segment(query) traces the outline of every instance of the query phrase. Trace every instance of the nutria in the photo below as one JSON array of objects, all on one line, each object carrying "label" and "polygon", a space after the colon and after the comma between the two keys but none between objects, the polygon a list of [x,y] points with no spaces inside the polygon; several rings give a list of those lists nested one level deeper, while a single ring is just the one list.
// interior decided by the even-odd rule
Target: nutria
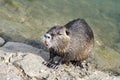
[{"label": "nutria", "polygon": [[44,40],[43,41],[45,45],[46,45],[49,50],[50,54],[49,62],[46,64],[49,65],[54,63],[55,65],[54,61],[54,57],[59,56],[61,57],[58,62],[57,64],[64,63],[68,64],[70,62],[74,62],[78,65],[80,64],[81,66],[81,62],[86,59],[87,59],[92,50],[94,43],[94,37],[93,32],[89,26],[84,19],[76,19],[72,21],[71,21],[65,25],[64,26],[60,26],[58,25],[53,27],[49,30],[48,30],[44,36]]}]

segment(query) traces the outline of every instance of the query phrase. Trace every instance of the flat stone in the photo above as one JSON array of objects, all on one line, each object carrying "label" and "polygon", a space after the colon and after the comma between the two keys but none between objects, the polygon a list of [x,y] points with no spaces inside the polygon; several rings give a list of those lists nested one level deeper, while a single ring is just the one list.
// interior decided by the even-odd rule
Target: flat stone
[{"label": "flat stone", "polygon": [[38,53],[40,50],[29,45],[23,43],[15,42],[7,42],[4,46],[0,48],[1,49],[5,51],[12,52],[28,52],[35,53],[33,52]]},{"label": "flat stone", "polygon": [[1,36],[0,38],[0,46],[2,46],[5,42],[5,41]]}]

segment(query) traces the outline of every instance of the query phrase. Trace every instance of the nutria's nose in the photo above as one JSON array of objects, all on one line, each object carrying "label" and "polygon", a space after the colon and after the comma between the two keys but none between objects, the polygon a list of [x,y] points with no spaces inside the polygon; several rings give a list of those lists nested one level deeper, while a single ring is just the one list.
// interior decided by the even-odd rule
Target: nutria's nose
[{"label": "nutria's nose", "polygon": [[44,42],[47,47],[48,45],[48,43],[45,39],[45,42]]}]

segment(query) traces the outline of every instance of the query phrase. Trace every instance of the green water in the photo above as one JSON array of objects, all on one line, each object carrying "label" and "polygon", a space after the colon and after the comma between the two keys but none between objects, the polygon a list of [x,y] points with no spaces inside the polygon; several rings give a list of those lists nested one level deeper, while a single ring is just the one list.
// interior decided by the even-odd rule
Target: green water
[{"label": "green water", "polygon": [[28,40],[34,40],[38,43],[40,39],[43,34],[51,27],[56,24],[64,25],[65,24],[71,20],[78,18],[84,18],[91,27],[93,29],[95,37],[95,46],[94,50],[97,55],[98,59],[98,63],[103,67],[103,66],[108,67],[108,65],[113,66],[113,64],[115,69],[116,67],[120,70],[120,23],[120,0],[0,0],[0,35],[3,36],[3,35],[9,37],[8,41],[9,40],[19,41],[24,42]]}]

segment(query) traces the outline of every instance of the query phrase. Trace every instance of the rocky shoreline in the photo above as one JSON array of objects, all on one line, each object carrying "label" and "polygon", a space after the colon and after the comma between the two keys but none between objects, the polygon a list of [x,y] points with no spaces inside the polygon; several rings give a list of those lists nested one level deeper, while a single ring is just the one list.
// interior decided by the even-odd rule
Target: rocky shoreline
[{"label": "rocky shoreline", "polygon": [[0,80],[119,80],[120,78],[120,76],[114,76],[109,74],[109,73],[97,70],[90,65],[89,66],[87,69],[86,67],[81,69],[80,67],[75,67],[72,65],[67,66],[65,65],[61,65],[56,69],[49,68],[42,64],[43,61],[47,60],[49,55],[48,52],[45,51],[41,49],[36,48],[26,44],[17,42],[4,42],[6,41],[2,38],[0,38],[0,45],[3,45],[0,48]]}]

